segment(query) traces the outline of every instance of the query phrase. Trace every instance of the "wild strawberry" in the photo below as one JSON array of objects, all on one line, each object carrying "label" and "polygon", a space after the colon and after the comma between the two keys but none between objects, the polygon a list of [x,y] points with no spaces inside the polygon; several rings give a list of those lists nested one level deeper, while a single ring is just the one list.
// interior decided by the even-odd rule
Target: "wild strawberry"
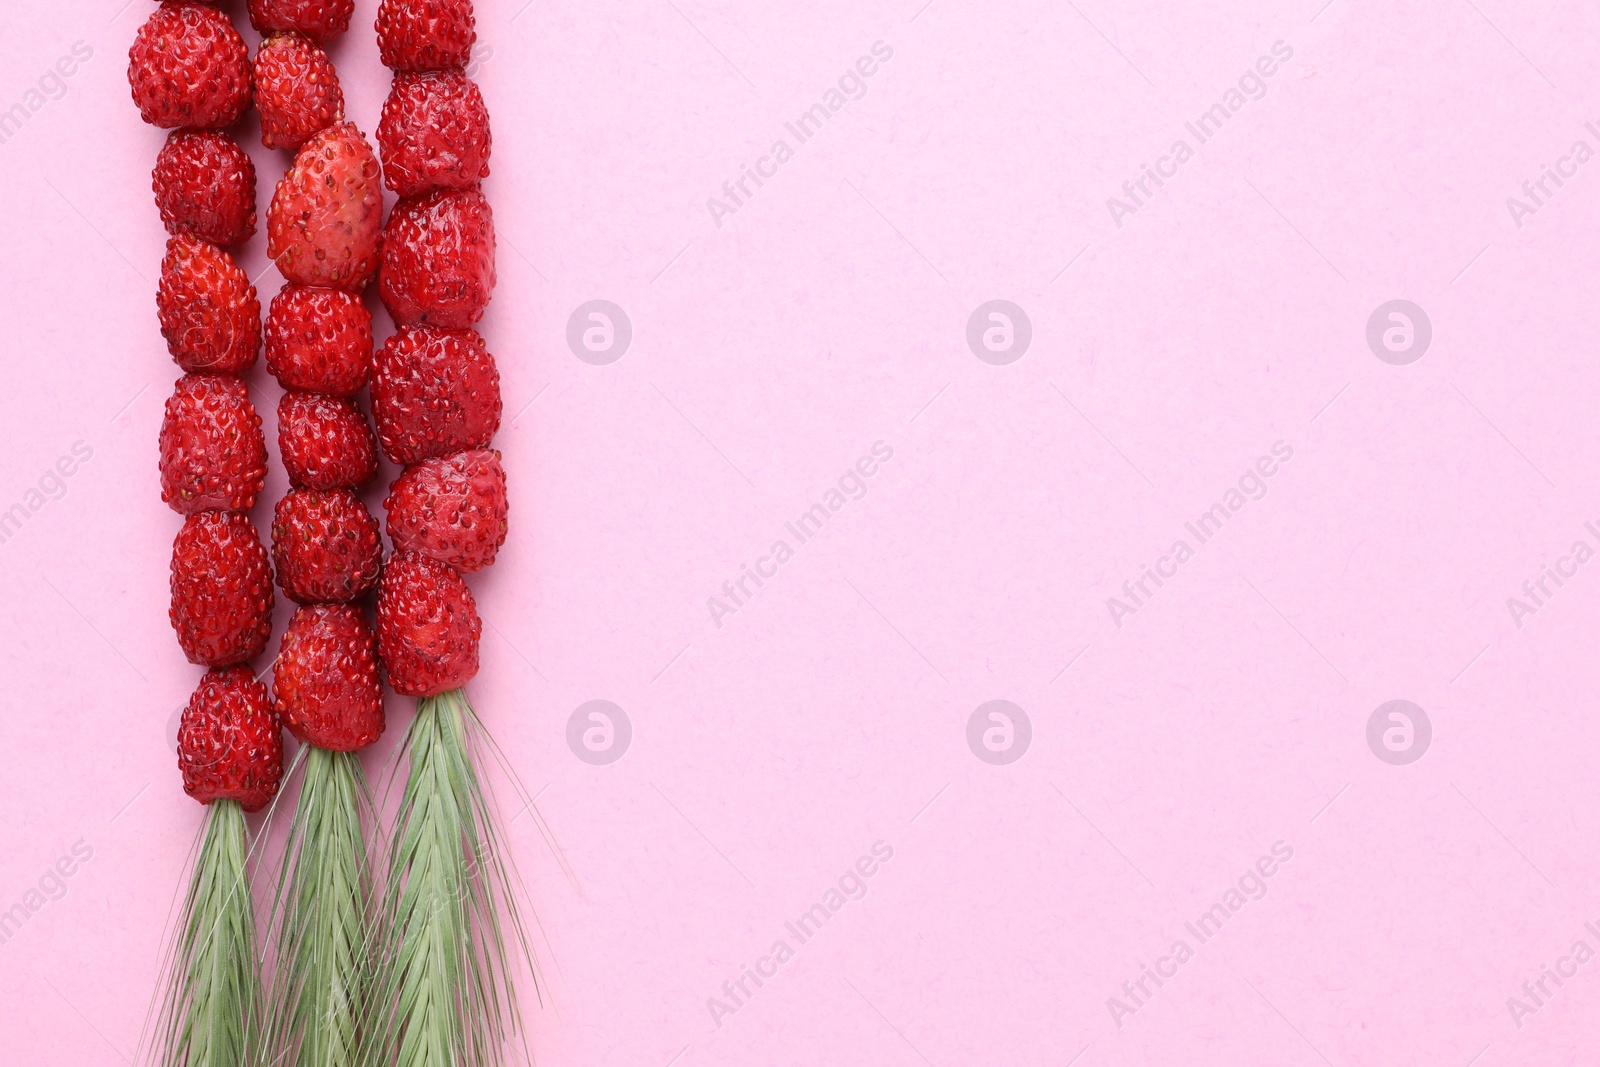
[{"label": "wild strawberry", "polygon": [[384,229],[379,295],[398,325],[428,325],[458,329],[469,327],[482,317],[495,284],[495,242],[490,204],[479,189],[439,192],[397,202]]},{"label": "wild strawberry", "polygon": [[251,24],[264,35],[276,31],[298,31],[320,42],[327,42],[344,33],[348,28],[354,7],[354,0],[249,0],[248,11]]},{"label": "wild strawberry", "polygon": [[387,530],[395,550],[427,556],[464,572],[478,571],[492,563],[507,534],[507,501],[505,476],[497,451],[472,450],[422,462],[407,468],[392,485],[384,504],[387,514]]},{"label": "wild strawberry", "polygon": [[481,336],[469,330],[442,330],[429,327],[403,328],[391,336],[377,353],[371,385],[374,416],[384,453],[392,461],[405,466],[466,449],[486,447],[499,426],[502,410],[497,368]]},{"label": "wild strawberry", "polygon": [[170,235],[189,234],[218,245],[232,245],[246,242],[256,231],[256,172],[250,157],[227,135],[218,131],[174,130],[158,155],[152,183],[160,216]]},{"label": "wild strawberry", "polygon": [[298,285],[327,286],[360,292],[377,268],[377,254],[382,225],[382,206],[379,162],[370,147],[352,123],[339,123],[315,135],[300,148],[289,171],[279,181],[268,211],[268,253],[287,280]]},{"label": "wild strawberry", "polygon": [[320,604],[299,607],[287,626],[273,670],[274,707],[283,724],[299,741],[335,751],[355,751],[375,741],[384,730],[382,695],[376,664],[375,637],[358,606]]},{"label": "wild strawberry", "polygon": [[267,37],[258,48],[253,67],[256,106],[261,118],[262,144],[270,148],[297,149],[318,132],[343,119],[344,101],[339,79],[326,53],[310,38],[300,33],[284,32]]},{"label": "wild strawberry", "polygon": [[488,114],[479,88],[464,72],[453,69],[395,75],[375,133],[386,183],[399,197],[412,197],[437,189],[462,189],[474,187],[489,174],[491,139]]},{"label": "wild strawberry", "polygon": [[376,23],[381,62],[394,71],[414,71],[466,67],[475,38],[474,18],[471,0],[380,0]]},{"label": "wild strawberry", "polygon": [[214,667],[242,663],[262,653],[270,633],[274,593],[268,557],[255,528],[246,516],[232,512],[207,511],[189,515],[175,540],[171,565],[171,596],[170,619],[189,662]]},{"label": "wild strawberry", "polygon": [[465,685],[478,671],[478,647],[482,626],[473,598],[462,577],[445,565],[417,554],[398,552],[388,559],[378,591],[378,649],[391,686],[401,695],[422,697],[435,695]]},{"label": "wild strawberry", "polygon": [[158,127],[219,128],[230,126],[242,115],[250,103],[250,77],[246,45],[227,17],[215,8],[187,2],[162,3],[138,31],[131,49],[128,75],[134,100],[144,121]]},{"label": "wild strawberry", "polygon": [[159,325],[174,359],[185,371],[240,375],[255,364],[261,345],[261,311],[256,292],[247,275],[226,251],[193,235],[182,234],[169,239],[158,286],[157,301]]},{"label": "wild strawberry", "polygon": [[285,285],[271,301],[265,329],[265,354],[268,371],[286,388],[347,396],[355,394],[367,384],[372,362],[373,342],[371,316],[358,295],[339,289]]},{"label": "wild strawberry", "polygon": [[265,806],[277,792],[282,771],[282,746],[277,717],[270,704],[265,686],[244,665],[208,670],[191,697],[181,717],[178,736],[178,759],[186,793],[203,804],[225,798],[237,801],[245,812],[254,812]]},{"label": "wild strawberry", "polygon": [[189,374],[180,379],[167,403],[159,438],[162,499],[182,515],[209,510],[248,511],[265,483],[267,455],[261,420],[250,401],[246,385],[241,379],[207,374]]},{"label": "wild strawberry", "polygon": [[289,390],[281,398],[278,409],[278,442],[285,469],[293,486],[319,490],[359,486],[370,480],[377,473],[377,448],[365,417],[353,399]]},{"label": "wild strawberry", "polygon": [[286,596],[298,603],[348,602],[371,589],[377,582],[383,558],[377,523],[354,492],[348,489],[320,490],[292,489],[277,503],[272,528],[272,550],[277,579]]}]

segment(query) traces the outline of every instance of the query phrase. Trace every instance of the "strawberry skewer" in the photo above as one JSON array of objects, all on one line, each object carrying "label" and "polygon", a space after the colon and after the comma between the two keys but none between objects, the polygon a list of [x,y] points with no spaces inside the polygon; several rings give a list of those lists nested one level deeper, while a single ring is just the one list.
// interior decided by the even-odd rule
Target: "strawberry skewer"
[{"label": "strawberry skewer", "polygon": [[301,784],[269,922],[274,965],[265,1045],[276,1062],[289,1067],[333,1067],[354,1062],[369,998],[373,879],[366,839],[375,812],[357,751],[380,737],[384,723],[374,635],[357,601],[375,586],[382,561],[378,525],[354,491],[377,473],[377,449],[367,420],[353,398],[369,380],[373,346],[370,317],[359,296],[376,270],[381,211],[378,160],[353,124],[343,121],[343,90],[322,45],[348,27],[352,0],[251,0],[251,20],[266,36],[255,56],[254,71],[264,144],[296,151],[292,165],[278,184],[268,211],[268,252],[287,281],[269,309],[266,336],[268,369],[286,389],[278,408],[279,446],[292,487],[275,507],[271,546],[279,586],[298,606],[284,634],[274,667],[273,700],[285,727],[303,743]]},{"label": "strawberry skewer", "polygon": [[398,694],[420,698],[404,743],[408,772],[392,836],[383,908],[372,1061],[385,1064],[499,1064],[506,1038],[521,1027],[506,944],[508,936],[528,955],[525,931],[513,898],[493,811],[473,759],[486,737],[463,687],[477,674],[482,625],[464,575],[491,565],[507,534],[506,482],[498,453],[489,448],[501,416],[498,373],[482,337],[474,331],[495,285],[493,213],[478,184],[488,175],[490,127],[481,92],[464,71],[476,35],[470,0],[380,0],[376,25],[380,57],[396,73],[376,133],[387,185],[400,196],[384,228],[379,294],[398,329],[377,354],[371,394],[380,443],[388,459],[406,466],[384,502],[394,553],[386,563],[378,594],[378,648],[389,682]]},{"label": "strawberry skewer", "polygon": [[252,1062],[256,1052],[261,1002],[244,814],[264,807],[276,793],[281,775],[281,745],[277,717],[247,662],[262,652],[269,634],[273,593],[265,550],[247,514],[264,484],[266,452],[260,421],[241,377],[254,366],[260,350],[260,309],[254,288],[223,246],[246,242],[255,232],[255,173],[248,156],[221,130],[235,123],[250,103],[250,82],[245,42],[216,8],[170,1],[157,8],[138,32],[129,54],[129,86],[144,121],[173,131],[157,157],[152,190],[169,239],[157,296],[158,321],[174,361],[185,371],[166,405],[159,441],[162,499],[186,519],[173,545],[170,619],[187,659],[208,669],[183,711],[177,740],[184,790],[208,811],[166,964],[153,1052],[164,1064],[212,1067]]}]

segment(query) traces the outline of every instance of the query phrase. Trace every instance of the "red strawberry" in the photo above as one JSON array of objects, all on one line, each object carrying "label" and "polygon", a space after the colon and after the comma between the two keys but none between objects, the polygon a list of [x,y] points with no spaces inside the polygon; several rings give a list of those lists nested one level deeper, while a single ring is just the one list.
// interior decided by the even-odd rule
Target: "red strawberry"
[{"label": "red strawberry", "polygon": [[462,572],[473,572],[492,564],[507,535],[507,501],[505,476],[497,451],[472,450],[422,462],[408,468],[392,485],[384,504],[387,514],[387,531],[395,550],[413,552],[443,562]]},{"label": "red strawberry", "polygon": [[354,492],[348,489],[320,490],[292,489],[276,505],[272,529],[273,559],[278,581],[287,596],[298,603],[348,602],[371,589],[377,582],[383,558],[377,523]]},{"label": "red strawberry", "polygon": [[303,144],[290,169],[278,183],[268,211],[268,253],[288,281],[302,285],[323,285],[360,292],[377,268],[377,255],[382,223],[380,168],[375,154],[355,126],[347,122],[329,127]]},{"label": "red strawberry", "polygon": [[334,751],[354,751],[375,741],[384,730],[382,695],[377,669],[374,634],[357,606],[320,604],[297,608],[284,634],[274,666],[274,706],[285,727],[300,741]]},{"label": "red strawberry", "polygon": [[187,233],[218,245],[231,245],[246,242],[256,231],[256,172],[250,157],[226,134],[213,131],[175,130],[158,155],[152,182],[158,209],[169,234],[177,235]]},{"label": "red strawberry", "polygon": [[353,399],[306,392],[288,391],[281,398],[278,409],[278,441],[283,463],[293,486],[319,490],[359,486],[374,477],[377,471],[377,448],[365,417]]},{"label": "red strawberry", "polygon": [[343,119],[344,101],[339,79],[326,53],[310,38],[297,32],[275,33],[262,42],[257,51],[253,67],[256,106],[261,118],[262,142],[266,147],[297,149],[315,134]]},{"label": "red strawberry", "polygon": [[375,133],[387,186],[401,197],[411,197],[437,189],[462,189],[474,187],[488,175],[491,144],[489,117],[479,88],[464,72],[455,69],[395,75]]},{"label": "red strawberry", "polygon": [[298,31],[320,42],[326,42],[344,33],[348,28],[354,7],[354,0],[249,0],[248,11],[251,24],[264,35],[276,31]]},{"label": "red strawberry", "polygon": [[474,19],[471,0],[380,0],[376,23],[381,63],[395,71],[414,71],[466,67],[475,38]]},{"label": "red strawberry", "polygon": [[479,189],[439,192],[397,202],[384,229],[379,294],[397,324],[411,326],[422,324],[458,329],[469,327],[481,318],[495,284],[495,243],[491,207]]},{"label": "red strawberry", "polygon": [[242,514],[209,510],[188,517],[174,542],[171,569],[171,604],[169,617],[189,662],[215,667],[241,663],[262,653],[270,633],[274,592],[267,554],[252,523]]},{"label": "red strawberry", "polygon": [[220,128],[234,124],[251,102],[247,46],[227,17],[217,9],[193,3],[164,2],[140,28],[130,49],[128,75],[134,101],[146,122],[159,127]]},{"label": "red strawberry", "polygon": [[261,311],[256,291],[245,273],[225,250],[191,235],[183,234],[169,238],[157,294],[158,319],[174,360],[186,371],[241,375],[255,364],[261,345]]},{"label": "red strawberry", "polygon": [[387,561],[378,591],[378,649],[391,685],[401,696],[431,696],[465,685],[478,671],[478,647],[482,626],[473,598],[463,579],[444,564],[411,553],[397,552]]},{"label": "red strawberry", "polygon": [[203,804],[222,799],[236,800],[245,812],[254,812],[265,806],[277,792],[282,770],[282,745],[277,717],[269,702],[266,689],[245,666],[209,670],[192,695],[179,723],[178,760],[186,793]]},{"label": "red strawberry", "polygon": [[429,327],[403,328],[391,336],[377,353],[371,385],[373,410],[385,456],[404,466],[465,449],[486,447],[498,428],[502,412],[498,372],[481,336],[469,330],[448,331]]},{"label": "red strawberry", "polygon": [[348,396],[359,392],[367,383],[372,362],[373,342],[371,316],[358,296],[344,290],[301,286],[284,286],[271,301],[265,331],[265,353],[268,371],[286,388]]},{"label": "red strawberry", "polygon": [[162,500],[183,515],[209,510],[248,511],[265,483],[267,455],[261,420],[250,401],[246,385],[240,379],[208,374],[189,374],[178,380],[166,406],[159,439]]}]

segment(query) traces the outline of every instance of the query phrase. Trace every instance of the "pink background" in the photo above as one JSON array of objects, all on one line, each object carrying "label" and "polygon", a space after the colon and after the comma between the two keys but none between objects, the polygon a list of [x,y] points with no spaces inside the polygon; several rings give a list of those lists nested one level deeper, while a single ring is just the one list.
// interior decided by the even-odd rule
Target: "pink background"
[{"label": "pink background", "polygon": [[[502,370],[514,525],[498,565],[473,581],[488,628],[474,697],[576,873],[574,885],[526,815],[508,833],[540,920],[545,1007],[525,996],[540,1064],[1482,1064],[1588,1064],[1600,1043],[1600,959],[1519,1020],[1506,1003],[1600,924],[1599,658],[1600,564],[1588,563],[1519,628],[1506,604],[1598,521],[1600,161],[1589,162],[1518,228],[1505,202],[1600,121],[1600,14],[1576,0],[1305,0],[1279,5],[1078,0],[768,3],[479,0],[479,77],[493,113],[500,287],[483,327]],[[179,520],[159,502],[154,441],[174,370],[156,329],[153,296],[164,237],[148,188],[161,133],[139,124],[125,85],[126,51],[148,0],[66,0],[8,11],[0,41],[0,108],[19,102],[78,40],[94,55],[0,147],[7,244],[0,295],[7,350],[0,510],[20,501],[78,440],[94,453],[0,548],[0,644],[8,676],[0,736],[0,907],[42,905],[0,949],[5,1062],[117,1064],[132,1055],[152,992],[166,915],[202,812],[181,793],[167,724],[197,680],[166,625],[168,553]],[[706,604],[880,439],[894,457],[751,601],[716,627]],[[879,40],[894,50],[867,87],[719,228],[705,205]],[[1144,607],[1115,626],[1106,605],[1279,440],[1294,456]],[[1118,227],[1106,205],[1280,40],[1294,55],[1152,200]],[[370,134],[387,87],[365,0],[335,52],[353,118]],[[1380,362],[1364,339],[1369,314],[1395,297],[1415,301],[1433,322],[1433,345],[1409,367]],[[1019,762],[988,766],[966,746],[967,716],[993,698],[1025,708],[1034,738]],[[567,350],[567,317],[593,298],[625,308],[634,339],[621,361],[595,367]],[[625,708],[635,737],[620,761],[593,767],[567,748],[567,717],[592,698]],[[995,297],[1025,308],[1034,338],[1020,361],[994,367],[967,348],[967,316]],[[1367,717],[1392,698],[1425,708],[1434,738],[1422,760],[1393,767],[1367,748]],[[894,855],[808,944],[784,930],[880,840]],[[1294,854],[1205,946],[1185,930],[1281,840]],[[706,1001],[785,938],[795,954],[733,1014],[714,1021]],[[1107,1003],[1182,938],[1196,954],[1119,1025]],[[258,236],[243,257],[267,298],[279,285]],[[248,127],[266,201],[285,160],[260,149]],[[253,379],[270,433],[278,388],[259,366]],[[59,883],[46,874],[76,843],[93,856]],[[396,699],[375,776],[410,714]],[[275,468],[258,523],[285,487]]]}]

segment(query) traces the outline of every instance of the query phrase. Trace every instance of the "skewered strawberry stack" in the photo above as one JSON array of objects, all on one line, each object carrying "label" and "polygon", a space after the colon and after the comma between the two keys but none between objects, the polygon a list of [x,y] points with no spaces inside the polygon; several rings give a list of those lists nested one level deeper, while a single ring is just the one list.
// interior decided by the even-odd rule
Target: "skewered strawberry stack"
[{"label": "skewered strawberry stack", "polygon": [[471,329],[484,313],[495,283],[493,216],[478,183],[488,175],[489,119],[480,91],[464,71],[475,35],[470,0],[382,0],[377,23],[381,60],[396,73],[376,131],[386,185],[400,197],[384,227],[380,297],[398,328],[378,353],[371,392],[380,441],[387,458],[406,467],[386,498],[387,530],[394,548],[379,595],[380,650],[391,685],[401,695],[429,697],[460,688],[477,673],[480,624],[462,575],[491,565],[507,533],[505,480],[498,453],[487,448],[501,418],[498,371],[482,337]]},{"label": "skewered strawberry stack", "polygon": [[482,94],[465,71],[476,34],[471,0],[381,0],[376,25],[381,61],[395,73],[376,133],[386,183],[400,198],[384,227],[379,294],[398,329],[377,353],[371,393],[379,440],[387,458],[406,467],[384,501],[393,553],[385,565],[378,596],[378,648],[389,682],[397,693],[421,698],[404,746],[410,766],[393,837],[384,908],[384,948],[379,980],[379,1058],[384,1062],[498,1062],[506,1035],[519,1025],[501,924],[527,948],[472,755],[480,725],[462,687],[477,674],[482,625],[464,575],[490,566],[507,534],[506,480],[498,452],[488,448],[501,418],[498,371],[482,337],[472,329],[483,315],[495,283],[493,215],[479,184],[489,174],[490,129]]},{"label": "skewered strawberry stack", "polygon": [[357,600],[376,586],[383,557],[377,524],[355,491],[377,474],[376,442],[355,397],[367,385],[372,363],[373,329],[360,295],[376,271],[382,207],[378,159],[354,125],[344,120],[340,82],[323,46],[347,30],[354,0],[250,0],[250,20],[265,35],[254,60],[254,77],[264,145],[297,152],[268,209],[268,251],[286,281],[269,308],[266,330],[267,368],[286,390],[278,407],[279,446],[292,489],[277,503],[271,532],[277,583],[298,606],[285,631],[274,667],[274,703],[284,725],[304,744],[301,783],[269,925],[274,958],[265,1045],[278,1063],[310,1067],[351,1063],[356,1055],[371,975],[372,877],[365,837],[373,807],[357,751],[377,739],[385,727],[373,632]]},{"label": "skewered strawberry stack", "polygon": [[170,619],[187,659],[208,669],[180,719],[178,756],[185,792],[209,808],[169,961],[156,1038],[166,1064],[234,1064],[245,1062],[260,1007],[260,983],[247,869],[245,814],[264,807],[279,788],[282,752],[277,718],[248,662],[262,652],[269,635],[273,593],[267,555],[247,514],[265,483],[266,451],[261,422],[242,377],[257,361],[261,343],[259,303],[253,285],[224,247],[244,243],[255,232],[255,173],[250,159],[226,133],[250,105],[250,74],[245,43],[225,15],[200,3],[164,2],[141,27],[130,50],[129,81],[144,121],[172,131],[157,160],[152,184],[161,218],[170,235],[157,293],[158,319],[170,352],[184,373],[167,402],[159,439],[162,498],[186,520],[173,545]]},{"label": "skewered strawberry stack", "polygon": [[[274,32],[260,45],[255,66],[264,144],[298,150],[291,167],[277,185],[268,213],[268,251],[287,282],[270,303],[265,341],[267,368],[286,390],[278,406],[278,442],[292,489],[278,502],[271,531],[277,583],[298,607],[285,634],[274,670],[274,696],[285,726],[302,742],[329,751],[352,752],[376,740],[384,726],[372,632],[355,601],[376,586],[382,561],[378,526],[355,491],[377,473],[377,451],[371,430],[354,397],[369,383],[373,345],[371,318],[359,295],[376,272],[382,210],[378,160],[353,123],[345,122],[338,78],[318,42],[305,33]],[[301,10],[323,11],[328,5],[292,0],[252,0],[252,16],[263,31],[282,31],[286,22],[312,31]],[[353,0],[341,0],[343,24],[347,25]]]}]

